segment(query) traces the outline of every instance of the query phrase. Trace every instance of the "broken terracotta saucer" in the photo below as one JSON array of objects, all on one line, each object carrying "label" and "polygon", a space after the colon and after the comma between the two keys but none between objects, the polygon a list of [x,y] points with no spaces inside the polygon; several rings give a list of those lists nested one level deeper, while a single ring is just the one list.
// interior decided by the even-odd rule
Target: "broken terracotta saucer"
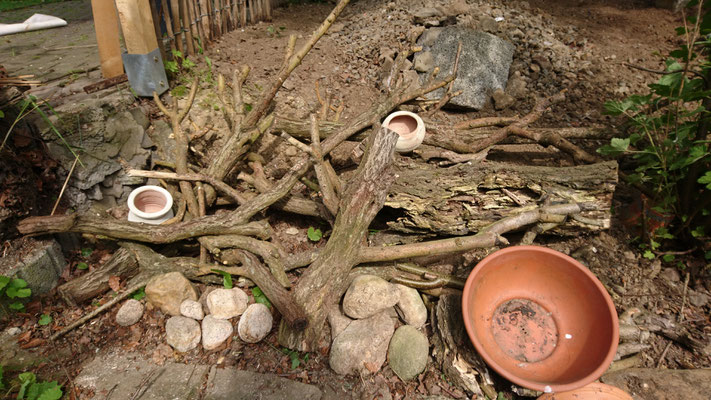
[{"label": "broken terracotta saucer", "polygon": [[633,398],[626,392],[616,387],[597,382],[595,382],[571,391],[556,393],[548,393],[541,396],[536,400],[633,400]]},{"label": "broken terracotta saucer", "polygon": [[613,303],[604,286],[586,267],[567,255],[548,248],[536,246],[513,246],[496,252],[486,257],[473,270],[465,284],[462,300],[462,309],[465,326],[471,342],[487,364],[505,378],[518,385],[547,393],[570,391],[584,386],[598,379],[611,363],[616,352],[619,336],[618,317]]}]

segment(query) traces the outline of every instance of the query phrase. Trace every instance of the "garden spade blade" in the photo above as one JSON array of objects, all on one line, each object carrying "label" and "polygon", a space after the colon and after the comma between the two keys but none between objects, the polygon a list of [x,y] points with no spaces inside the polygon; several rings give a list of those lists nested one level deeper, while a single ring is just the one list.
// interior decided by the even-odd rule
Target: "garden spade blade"
[{"label": "garden spade blade", "polygon": [[157,47],[156,49],[146,54],[122,54],[123,63],[129,83],[134,92],[139,96],[146,97],[152,97],[154,91],[159,95],[168,90],[169,86],[161,56],[160,51]]}]

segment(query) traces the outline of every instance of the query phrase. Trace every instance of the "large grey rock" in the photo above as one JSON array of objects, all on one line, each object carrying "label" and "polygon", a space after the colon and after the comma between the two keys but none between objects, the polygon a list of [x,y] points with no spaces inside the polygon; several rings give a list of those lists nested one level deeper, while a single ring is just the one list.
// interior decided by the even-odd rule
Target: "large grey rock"
[{"label": "large grey rock", "polygon": [[210,313],[214,318],[223,319],[228,319],[239,316],[246,310],[249,299],[247,295],[240,288],[235,288],[231,289],[217,289],[208,294],[206,298],[206,303]]},{"label": "large grey rock", "polygon": [[218,319],[208,314],[202,321],[202,343],[205,350],[212,350],[217,348],[223,344],[233,333],[234,329],[230,321],[223,319]]},{"label": "large grey rock", "polygon": [[32,296],[46,294],[56,286],[60,276],[66,267],[66,261],[59,245],[53,238],[49,240],[33,240],[27,241],[28,247],[24,248],[17,255],[13,255],[6,257],[0,257],[0,274],[11,277],[15,276],[26,281],[32,292]]},{"label": "large grey rock", "polygon": [[200,324],[193,319],[181,316],[175,316],[168,319],[166,323],[166,340],[169,345],[179,352],[186,352],[196,348],[200,342],[201,334]]},{"label": "large grey rock", "polygon": [[187,299],[182,302],[180,307],[180,311],[183,316],[197,320],[202,320],[204,317],[204,311],[202,305],[198,301]]},{"label": "large grey rock", "polygon": [[429,352],[429,345],[427,337],[415,328],[409,325],[403,325],[396,330],[390,342],[388,353],[389,364],[395,374],[404,381],[413,379],[423,372],[426,366]]},{"label": "large grey rock", "polygon": [[394,285],[377,276],[371,275],[362,275],[354,278],[345,295],[343,301],[343,311],[349,317],[358,319],[367,318],[395,305],[398,301],[400,297],[400,293]]},{"label": "large grey rock", "polygon": [[145,390],[139,398],[143,400],[197,399],[200,394],[210,367],[193,363],[186,364],[166,362],[163,366],[159,366],[152,362],[147,362],[145,356],[137,353],[126,353],[122,351],[108,354],[98,353],[94,360],[84,365],[81,372],[74,380],[74,384],[78,387],[94,393],[96,399],[106,398],[103,394],[111,393],[110,399],[133,399],[139,390]]},{"label": "large grey rock", "polygon": [[138,322],[142,316],[144,311],[144,305],[139,301],[134,299],[130,299],[125,302],[118,311],[115,318],[117,324],[121,326],[129,326],[134,324]]},{"label": "large grey rock", "polygon": [[676,370],[660,369],[630,368],[603,375],[601,379],[603,383],[615,386],[627,392],[636,400],[661,400],[684,399],[711,399],[711,370],[707,369]]},{"label": "large grey rock", "polygon": [[187,278],[181,272],[172,272],[159,275],[150,280],[145,289],[146,296],[147,300],[157,307],[163,312],[168,315],[177,316],[181,315],[180,310],[181,303],[186,299],[197,300],[197,294],[194,288]]},{"label": "large grey rock", "polygon": [[394,331],[394,322],[384,311],[372,317],[351,322],[333,341],[330,352],[329,363],[332,369],[339,374],[371,374],[377,372],[382,366],[385,361],[388,345]]},{"label": "large grey rock", "polygon": [[[508,42],[488,33],[476,31],[472,29],[458,26],[450,26],[442,28],[431,28],[425,31],[418,41],[423,47],[423,52],[431,52],[434,61],[433,65],[440,68],[442,76],[449,74],[453,68],[459,42],[463,43],[459,62],[457,78],[454,83],[453,91],[462,90],[462,94],[453,98],[449,104],[461,108],[482,109],[489,99],[491,93],[497,89],[505,89],[511,63],[513,58],[514,46]],[[438,98],[442,96],[444,89],[440,89],[429,94],[427,98]],[[422,82],[429,76],[430,71],[420,73]],[[421,56],[418,52],[415,56],[415,65]]]},{"label": "large grey rock", "polygon": [[337,305],[329,312],[328,317],[329,324],[331,328],[331,337],[334,338],[338,336],[353,320],[344,315],[341,311]]},{"label": "large grey rock", "polygon": [[427,309],[417,289],[398,284],[396,286],[400,294],[399,300],[396,306],[396,310],[404,322],[409,325],[419,328],[423,326],[427,320]]},{"label": "large grey rock", "polygon": [[238,333],[241,339],[248,343],[256,343],[260,341],[270,333],[273,323],[273,318],[269,308],[263,304],[255,303],[248,306],[247,308],[240,318],[238,325]]},{"label": "large grey rock", "polygon": [[322,392],[315,386],[294,381],[271,374],[262,374],[241,370],[217,368],[213,366],[209,373],[203,400],[222,400],[245,399],[274,400],[290,399],[309,400],[318,400],[322,398]]}]

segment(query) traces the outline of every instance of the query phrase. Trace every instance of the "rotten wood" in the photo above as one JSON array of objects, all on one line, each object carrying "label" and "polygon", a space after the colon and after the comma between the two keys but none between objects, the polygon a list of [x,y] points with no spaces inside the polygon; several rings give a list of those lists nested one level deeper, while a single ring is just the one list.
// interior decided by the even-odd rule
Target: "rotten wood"
[{"label": "rotten wood", "polygon": [[132,253],[124,248],[121,248],[114,252],[110,259],[98,268],[91,271],[61,285],[57,289],[63,299],[70,305],[75,306],[80,303],[87,301],[109,290],[108,278],[112,276],[118,276],[124,281],[134,276],[138,271],[138,264]]},{"label": "rotten wood", "polygon": [[[591,208],[580,215],[598,223],[593,225],[573,219],[551,231],[557,233],[579,233],[581,229],[591,231],[609,228],[611,216],[611,201],[618,180],[617,163],[612,161],[595,164],[570,167],[549,167],[527,166],[490,162],[475,164],[459,164],[443,170],[432,164],[410,161],[396,165],[398,178],[392,186],[385,205],[399,212],[399,218],[388,223],[391,228],[405,232],[431,232],[450,235],[463,235],[478,231],[504,217],[534,208],[543,200],[551,204],[572,202],[591,204]],[[511,193],[527,205],[521,206],[511,197]]]}]

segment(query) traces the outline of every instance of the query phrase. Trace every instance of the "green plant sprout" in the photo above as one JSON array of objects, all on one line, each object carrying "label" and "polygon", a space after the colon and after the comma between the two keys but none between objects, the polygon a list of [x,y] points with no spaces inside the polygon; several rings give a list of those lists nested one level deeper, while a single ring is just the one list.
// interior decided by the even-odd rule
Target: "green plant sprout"
[{"label": "green plant sprout", "polygon": [[[9,308],[14,311],[20,311],[24,310],[24,304],[19,299],[31,297],[31,289],[27,287],[27,283],[25,280],[17,278],[12,278],[5,276],[0,276],[0,301],[4,298],[10,299]],[[0,302],[0,306],[2,306],[2,302]]]}]

